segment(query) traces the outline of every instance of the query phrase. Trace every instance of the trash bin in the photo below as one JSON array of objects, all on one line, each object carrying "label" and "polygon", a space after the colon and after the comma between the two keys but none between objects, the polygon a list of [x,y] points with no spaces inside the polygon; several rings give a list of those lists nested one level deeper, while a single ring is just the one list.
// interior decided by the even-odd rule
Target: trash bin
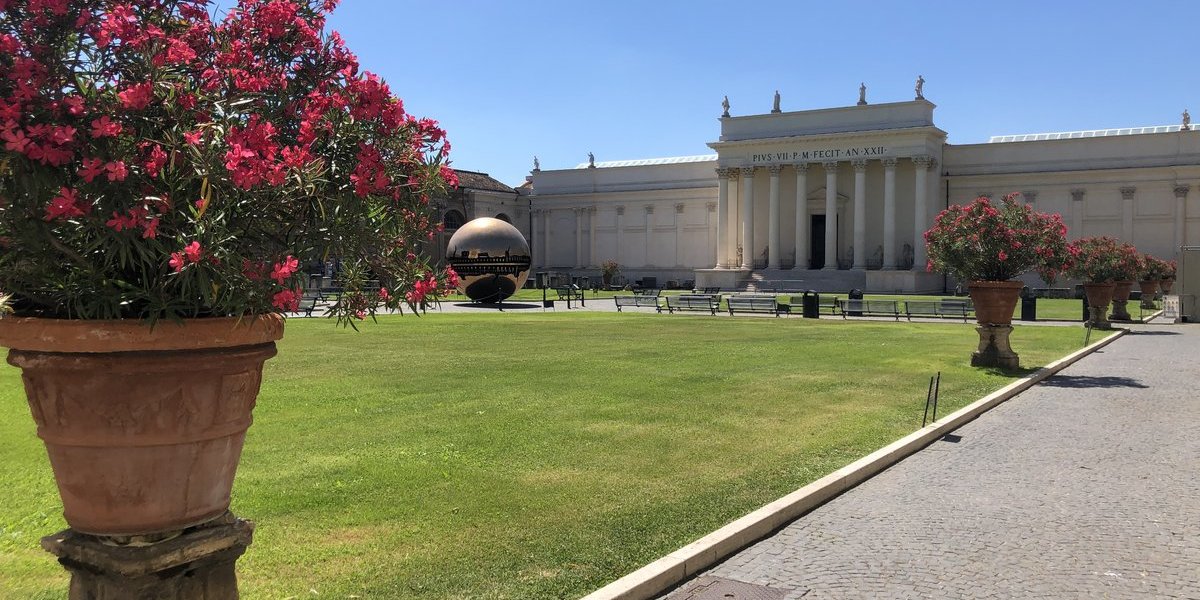
[{"label": "trash bin", "polygon": [[1022,292],[1021,297],[1021,304],[1020,321],[1036,321],[1036,295],[1029,290],[1029,288],[1025,288]]},{"label": "trash bin", "polygon": [[[852,289],[847,296],[851,300],[862,300],[864,296],[863,291],[859,289]],[[846,311],[846,315],[851,316],[862,316],[861,310],[852,310]],[[858,302],[857,306],[861,309],[862,304]],[[855,305],[853,302],[849,305]]]},{"label": "trash bin", "polygon": [[641,281],[641,287],[649,289],[653,289],[658,287],[656,277],[643,277]]},{"label": "trash bin", "polygon": [[819,318],[819,296],[814,290],[807,290],[802,297],[802,317],[815,319]]}]

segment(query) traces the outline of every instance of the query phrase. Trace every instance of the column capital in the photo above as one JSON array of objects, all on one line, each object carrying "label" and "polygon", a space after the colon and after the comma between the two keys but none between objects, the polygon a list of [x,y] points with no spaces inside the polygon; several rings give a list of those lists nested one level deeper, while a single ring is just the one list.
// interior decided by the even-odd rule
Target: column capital
[{"label": "column capital", "polygon": [[793,166],[798,173],[806,173],[808,169],[809,163],[805,162],[801,162],[797,163],[794,163]]},{"label": "column capital", "polygon": [[598,211],[598,207],[595,205],[591,205],[593,206],[588,207],[587,211],[588,210],[589,214],[596,214]]},{"label": "column capital", "polygon": [[777,164],[772,165],[768,166],[768,171],[771,177],[778,177],[783,168],[783,165]]},{"label": "column capital", "polygon": [[625,211],[625,206],[621,205],[617,205],[619,206],[616,206],[616,214],[619,216],[624,215]]},{"label": "column capital", "polygon": [[868,163],[867,159],[856,159],[851,162],[853,168],[856,173],[862,173],[866,171]]},{"label": "column capital", "polygon": [[541,212],[542,212],[541,209],[532,209],[529,211],[532,216],[540,216]]},{"label": "column capital", "polygon": [[838,168],[839,161],[824,161],[822,164],[823,168],[828,172],[836,172]]},{"label": "column capital", "polygon": [[675,209],[676,213],[680,213],[680,214],[684,212],[685,204],[683,203],[678,203],[676,204],[675,205]]},{"label": "column capital", "polygon": [[881,160],[882,164],[887,169],[894,169],[898,163],[898,159],[894,157],[886,157]]},{"label": "column capital", "polygon": [[925,155],[918,155],[910,157],[915,167],[921,169],[927,169],[931,166],[932,160],[931,156]]},{"label": "column capital", "polygon": [[1071,189],[1070,192],[1073,201],[1083,201],[1086,192],[1087,191],[1081,188]]},{"label": "column capital", "polygon": [[583,208],[579,207],[574,207],[570,210],[577,215],[582,211],[584,210]]},{"label": "column capital", "polygon": [[715,169],[718,178],[724,179],[728,179],[733,173],[734,169],[726,167],[719,167]]},{"label": "column capital", "polygon": [[755,167],[751,166],[744,166],[740,168],[740,174],[744,177],[753,177],[755,169]]},{"label": "column capital", "polygon": [[1027,203],[1034,203],[1039,192],[1032,190],[1021,191],[1021,195],[1023,196]]},{"label": "column capital", "polygon": [[976,198],[982,197],[991,200],[994,196],[993,192],[989,191],[981,191],[976,193]]},{"label": "column capital", "polygon": [[654,213],[654,205],[644,205],[645,213],[649,215]]},{"label": "column capital", "polygon": [[1122,186],[1120,190],[1121,195],[1124,200],[1133,200],[1136,192],[1136,187],[1132,186]]},{"label": "column capital", "polygon": [[708,202],[706,205],[708,212],[716,212],[717,208],[717,203],[715,202]]},{"label": "column capital", "polygon": [[1174,186],[1174,195],[1178,198],[1186,198],[1190,189],[1190,185],[1186,184],[1181,184]]}]

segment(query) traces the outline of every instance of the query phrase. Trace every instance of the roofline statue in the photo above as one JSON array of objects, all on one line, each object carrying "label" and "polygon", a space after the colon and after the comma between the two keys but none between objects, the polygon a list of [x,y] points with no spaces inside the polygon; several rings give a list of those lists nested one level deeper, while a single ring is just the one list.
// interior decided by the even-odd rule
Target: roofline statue
[{"label": "roofline statue", "polygon": [[866,89],[865,82],[860,83],[859,94],[857,105],[867,105],[866,96]]},{"label": "roofline statue", "polygon": [[727,95],[725,95],[722,104],[723,112],[721,116],[724,118],[730,117],[730,105],[729,100]]},{"label": "roofline statue", "polygon": [[915,100],[924,100],[923,92],[923,88],[925,81],[922,75],[918,75],[915,86]]},{"label": "roofline statue", "polygon": [[777,89],[774,94],[773,101],[773,107],[771,111],[773,113],[780,113],[781,111],[780,105],[781,99],[780,93]]}]

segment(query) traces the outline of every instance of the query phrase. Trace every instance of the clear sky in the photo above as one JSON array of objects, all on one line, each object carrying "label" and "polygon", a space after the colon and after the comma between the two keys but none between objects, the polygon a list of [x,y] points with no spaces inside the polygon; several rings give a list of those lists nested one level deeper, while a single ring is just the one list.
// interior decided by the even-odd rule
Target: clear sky
[{"label": "clear sky", "polygon": [[854,105],[860,82],[866,82],[868,102],[911,101],[917,74],[925,77],[925,98],[938,105],[934,121],[958,144],[986,142],[990,135],[1178,124],[1184,107],[1200,119],[1198,2],[1192,1],[974,1],[970,0],[718,2],[637,0],[465,1],[343,0],[331,21],[367,70],[381,74],[412,114],[438,119],[448,131],[455,168],[486,172],[511,186],[522,183],[537,154],[543,169],[572,168],[593,152],[597,161],[705,154],[718,136],[721,96],[728,94],[734,116],[769,112],[775,89],[781,91],[783,111]]}]

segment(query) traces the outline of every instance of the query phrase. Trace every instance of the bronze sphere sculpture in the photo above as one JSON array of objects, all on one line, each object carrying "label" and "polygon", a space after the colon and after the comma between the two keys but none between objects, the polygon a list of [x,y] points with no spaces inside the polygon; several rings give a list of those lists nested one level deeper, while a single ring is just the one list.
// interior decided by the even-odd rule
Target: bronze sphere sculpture
[{"label": "bronze sphere sculpture", "polygon": [[483,217],[472,220],[458,228],[449,240],[446,252],[447,261],[460,276],[459,291],[474,301],[494,303],[500,302],[514,294],[527,280],[531,264],[530,248],[523,235],[512,224],[495,218]]}]

